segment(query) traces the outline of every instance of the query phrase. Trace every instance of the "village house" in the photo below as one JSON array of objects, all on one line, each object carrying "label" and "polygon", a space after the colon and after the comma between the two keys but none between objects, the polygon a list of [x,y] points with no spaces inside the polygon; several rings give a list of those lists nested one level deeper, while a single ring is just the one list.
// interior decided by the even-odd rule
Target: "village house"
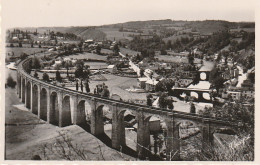
[{"label": "village house", "polygon": [[107,69],[110,73],[114,73],[118,70],[117,69],[116,65],[109,65],[107,68]]},{"label": "village house", "polygon": [[233,100],[240,100],[241,96],[241,92],[239,91],[232,91],[228,90],[227,93],[227,94],[231,96]]},{"label": "village house", "polygon": [[245,97],[246,98],[255,98],[255,91],[251,88],[242,88],[241,91],[241,96]]},{"label": "village house", "polygon": [[149,79],[146,77],[140,77],[142,78],[138,78],[137,81],[137,86],[143,89],[146,89],[146,81]]},{"label": "village house", "polygon": [[157,81],[153,79],[150,79],[146,81],[145,84],[145,90],[148,91],[154,91],[155,89],[156,84],[160,81]]}]

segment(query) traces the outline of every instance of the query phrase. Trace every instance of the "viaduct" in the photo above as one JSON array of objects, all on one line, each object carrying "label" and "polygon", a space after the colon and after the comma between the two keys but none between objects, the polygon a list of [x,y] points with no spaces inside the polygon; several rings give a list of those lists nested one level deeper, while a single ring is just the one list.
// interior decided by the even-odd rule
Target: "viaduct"
[{"label": "viaduct", "polygon": [[206,118],[198,115],[158,108],[135,104],[107,98],[103,98],[95,95],[84,93],[54,85],[40,80],[32,76],[25,71],[26,68],[29,64],[31,58],[27,58],[19,63],[17,71],[17,94],[21,100],[32,113],[38,115],[38,118],[42,119],[52,124],[62,127],[74,124],[77,125],[86,122],[85,103],[89,104],[91,108],[91,122],[90,126],[92,134],[96,136],[104,133],[103,112],[103,107],[106,106],[112,111],[112,147],[116,149],[126,145],[124,119],[124,113],[128,110],[135,115],[138,124],[137,133],[137,145],[136,152],[143,158],[147,156],[149,151],[146,150],[150,144],[149,120],[153,115],[166,123],[167,130],[166,147],[166,152],[167,160],[180,160],[180,148],[179,129],[178,129],[180,122],[187,121],[187,120],[192,122],[201,130],[203,144],[210,145],[213,139],[213,134],[216,129],[224,127],[228,127],[232,126],[229,122],[212,118]]}]

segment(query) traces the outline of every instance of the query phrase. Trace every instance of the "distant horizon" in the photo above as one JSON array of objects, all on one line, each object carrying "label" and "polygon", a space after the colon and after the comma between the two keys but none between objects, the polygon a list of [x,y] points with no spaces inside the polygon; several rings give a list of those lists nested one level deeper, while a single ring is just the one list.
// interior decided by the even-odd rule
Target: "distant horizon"
[{"label": "distant horizon", "polygon": [[255,23],[255,21],[234,21],[224,20],[212,19],[196,20],[176,20],[172,19],[168,18],[170,19],[156,19],[140,20],[135,20],[123,22],[113,23],[109,24],[95,25],[78,25],[68,26],[70,25],[66,26],[58,26],[60,25],[56,26],[28,26],[12,27],[8,27],[8,29],[21,28],[47,28],[52,27],[50,28],[55,28],[62,27],[60,28],[77,27],[92,27],[107,26],[119,24],[129,23],[133,22],[137,22],[154,21],[167,20],[176,21],[180,21],[195,22],[212,21],[224,21],[232,23]]}]

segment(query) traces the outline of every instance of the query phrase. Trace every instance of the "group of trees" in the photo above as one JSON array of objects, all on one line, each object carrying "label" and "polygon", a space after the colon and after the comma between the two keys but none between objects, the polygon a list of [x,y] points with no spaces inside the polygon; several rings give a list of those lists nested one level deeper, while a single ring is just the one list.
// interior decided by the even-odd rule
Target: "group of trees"
[{"label": "group of trees", "polygon": [[167,108],[171,110],[175,109],[174,108],[173,103],[174,101],[170,98],[172,97],[168,97],[168,94],[164,93],[162,93],[159,97],[158,104],[159,102],[159,107],[162,108],[167,109]]},{"label": "group of trees", "polygon": [[224,84],[223,84],[225,81],[223,77],[222,78],[221,73],[217,67],[214,67],[212,71],[211,71],[209,76],[209,80],[212,85],[212,87],[216,89],[217,91],[218,92],[220,88],[224,87]]},{"label": "group of trees", "polygon": [[88,65],[84,65],[84,62],[82,60],[78,60],[76,63],[75,78],[80,78],[85,79],[89,77],[90,76],[90,72],[89,67]]},{"label": "group of trees", "polygon": [[170,92],[172,87],[175,85],[175,81],[173,79],[167,78],[168,79],[163,79],[163,80],[158,82],[155,87],[155,91],[158,92],[168,92],[168,93]]}]

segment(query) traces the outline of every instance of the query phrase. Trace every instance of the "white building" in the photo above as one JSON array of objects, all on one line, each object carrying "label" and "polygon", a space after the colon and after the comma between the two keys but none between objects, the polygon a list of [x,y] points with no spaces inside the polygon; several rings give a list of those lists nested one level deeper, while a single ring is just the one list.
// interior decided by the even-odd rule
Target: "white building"
[{"label": "white building", "polygon": [[145,89],[146,87],[146,83],[148,80],[148,78],[146,77],[142,77],[137,79],[138,80],[137,84],[140,88]]},{"label": "white building", "polygon": [[241,96],[241,92],[237,91],[227,91],[227,93],[231,96],[233,100],[240,100]]},{"label": "white building", "polygon": [[160,81],[157,81],[153,79],[150,79],[145,82],[146,88],[145,86],[146,91],[154,91],[155,89],[156,84]]},{"label": "white building", "polygon": [[107,68],[110,73],[115,73],[117,71],[117,67],[114,65],[109,65]]}]

